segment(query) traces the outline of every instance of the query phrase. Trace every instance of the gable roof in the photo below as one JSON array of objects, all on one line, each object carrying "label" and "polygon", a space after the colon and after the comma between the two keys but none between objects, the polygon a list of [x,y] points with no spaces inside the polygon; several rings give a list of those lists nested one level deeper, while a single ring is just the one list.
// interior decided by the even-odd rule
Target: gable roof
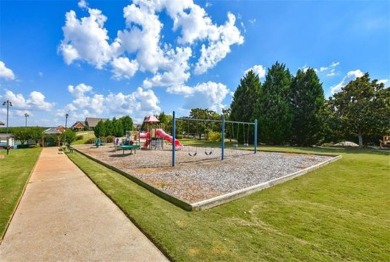
[{"label": "gable roof", "polygon": [[62,126],[57,126],[59,127],[52,127],[45,130],[44,131],[45,134],[60,134],[64,132],[65,130],[66,129]]},{"label": "gable roof", "polygon": [[97,118],[87,117],[85,121],[86,125],[88,125],[88,126],[93,128],[97,126],[96,125],[101,121],[105,121],[109,119],[105,118]]},{"label": "gable roof", "polygon": [[78,121],[72,125],[71,128],[71,129],[78,128],[84,128],[85,126],[85,122],[79,121]]}]

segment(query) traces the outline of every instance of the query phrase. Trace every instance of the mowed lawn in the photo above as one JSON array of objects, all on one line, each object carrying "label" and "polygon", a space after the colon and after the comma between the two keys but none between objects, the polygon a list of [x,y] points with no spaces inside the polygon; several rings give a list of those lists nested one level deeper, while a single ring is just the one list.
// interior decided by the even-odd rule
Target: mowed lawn
[{"label": "mowed lawn", "polygon": [[10,218],[19,199],[35,164],[41,151],[41,148],[31,148],[27,149],[22,149],[10,150],[9,155],[6,155],[6,150],[0,150],[0,155],[4,155],[4,158],[0,158],[0,240],[1,240],[5,232],[6,227]]},{"label": "mowed lawn", "polygon": [[165,201],[120,175],[76,153],[72,153],[68,156],[79,165],[90,177],[128,216],[157,245],[174,261],[273,261],[289,260],[298,261],[343,261],[347,260],[366,261],[390,261],[390,155],[384,152],[371,150],[340,150],[265,148],[265,150],[277,150],[299,152],[334,153],[343,155],[342,159],[318,170],[287,182],[224,205],[200,212],[187,212]]}]

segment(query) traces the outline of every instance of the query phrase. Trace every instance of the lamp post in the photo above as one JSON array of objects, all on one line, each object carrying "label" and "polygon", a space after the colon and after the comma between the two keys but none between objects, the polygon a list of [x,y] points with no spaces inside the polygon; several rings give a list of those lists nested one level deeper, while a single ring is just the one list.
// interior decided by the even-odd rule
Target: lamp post
[{"label": "lamp post", "polygon": [[[8,100],[4,102],[3,101],[3,106],[6,106],[7,108],[7,115],[6,130],[7,136],[8,134],[9,118],[9,107],[12,106],[12,102]],[[7,156],[9,153],[9,137],[7,137]]]},{"label": "lamp post", "polygon": [[27,127],[27,119],[29,116],[29,114],[27,113],[24,114],[25,118],[25,127]]},{"label": "lamp post", "polygon": [[65,130],[67,127],[67,122],[69,114],[67,113],[65,115],[66,119],[65,126]]}]

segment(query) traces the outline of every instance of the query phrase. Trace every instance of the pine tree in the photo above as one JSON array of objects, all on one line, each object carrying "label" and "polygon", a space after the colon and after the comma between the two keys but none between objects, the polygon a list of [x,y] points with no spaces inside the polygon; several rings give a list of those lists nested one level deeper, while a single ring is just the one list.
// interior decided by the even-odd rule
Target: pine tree
[{"label": "pine tree", "polygon": [[[261,83],[257,74],[256,75],[251,69],[242,79],[241,77],[240,83],[235,92],[233,98],[230,109],[230,120],[237,121],[246,122],[250,122],[254,121],[255,117],[254,111],[261,87]],[[254,131],[252,126],[245,126],[245,128],[250,128],[249,134],[247,129],[244,134],[244,126],[241,125],[241,129],[239,126],[235,127],[239,134],[231,134],[237,139],[239,143],[247,143],[245,142],[253,143],[253,133]]]},{"label": "pine tree", "polygon": [[291,74],[284,64],[276,63],[267,71],[266,79],[261,89],[259,98],[256,105],[256,115],[259,120],[259,140],[266,143],[280,145],[287,143],[290,138],[292,122],[292,116],[289,98],[291,79]]},{"label": "pine tree", "polygon": [[305,71],[299,70],[292,81],[290,91],[290,100],[292,111],[292,130],[291,143],[301,146],[310,146],[318,143],[323,139],[324,121],[323,122],[325,100],[322,85],[314,69],[309,68]]}]

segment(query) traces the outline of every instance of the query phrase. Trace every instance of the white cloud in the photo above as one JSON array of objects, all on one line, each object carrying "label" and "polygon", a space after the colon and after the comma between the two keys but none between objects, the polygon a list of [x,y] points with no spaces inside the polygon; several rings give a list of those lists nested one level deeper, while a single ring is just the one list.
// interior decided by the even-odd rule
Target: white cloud
[{"label": "white cloud", "polygon": [[42,111],[40,110],[49,111],[53,108],[55,104],[45,101],[45,95],[40,92],[37,91],[33,91],[30,93],[28,98],[25,98],[23,94],[19,93],[15,93],[9,90],[6,90],[4,97],[12,102],[13,108],[15,108],[15,110],[19,110],[23,111],[23,115],[25,112],[25,110],[35,110]]},{"label": "white cloud", "polygon": [[186,109],[197,108],[208,108],[217,112],[221,112],[224,107],[223,102],[224,98],[229,94],[229,90],[224,84],[212,82],[208,82],[199,84],[193,87],[185,86],[176,86],[168,88],[166,92],[173,94],[184,95],[186,101],[184,106]]},{"label": "white cloud", "polygon": [[96,68],[101,69],[107,62],[111,60],[112,52],[110,45],[108,43],[108,39],[107,30],[103,27],[107,19],[100,10],[94,9],[88,9],[89,17],[85,17],[78,20],[74,11],[69,11],[66,15],[66,22],[63,28],[64,38],[61,43],[59,50],[62,54],[66,63],[70,64],[77,60],[85,61],[95,66]]},{"label": "white cloud", "polygon": [[251,70],[255,73],[257,74],[260,79],[265,77],[266,73],[266,69],[261,65],[254,65],[254,66],[246,70],[245,73],[246,74]]},{"label": "white cloud", "polygon": [[210,44],[206,47],[203,43],[201,50],[201,56],[195,66],[195,73],[200,74],[205,73],[208,69],[212,68],[220,61],[225,58],[230,51],[230,46],[236,44],[241,44],[245,41],[238,29],[235,25],[235,17],[232,13],[228,13],[228,20],[225,25],[218,27],[217,33],[215,34],[214,39],[209,37]]},{"label": "white cloud", "polygon": [[15,78],[15,76],[12,70],[6,67],[5,63],[2,61],[0,61],[0,79],[2,78],[8,80],[14,80]]},{"label": "white cloud", "polygon": [[331,87],[331,93],[333,94],[338,92],[351,81],[352,81],[359,77],[362,77],[364,74],[361,70],[357,69],[358,70],[350,71],[348,72],[346,76],[344,76],[341,82]]},{"label": "white cloud", "polygon": [[113,68],[114,78],[119,79],[117,80],[124,78],[129,79],[135,74],[138,69],[139,66],[136,60],[131,61],[126,57],[120,57],[118,58],[114,58],[111,64]]},{"label": "white cloud", "polygon": [[149,88],[155,86],[161,86],[163,87],[175,85],[180,85],[184,83],[189,79],[190,75],[188,71],[190,67],[188,61],[192,53],[190,48],[176,48],[176,53],[172,49],[166,54],[169,58],[164,67],[165,71],[161,73],[159,72],[154,75],[151,79],[145,79],[143,85],[144,87]]},{"label": "white cloud", "polygon": [[88,4],[85,0],[81,0],[78,2],[78,6],[81,8],[88,8]]},{"label": "white cloud", "polygon": [[37,91],[34,91],[30,93],[30,97],[27,101],[33,108],[37,108],[42,110],[49,111],[53,108],[55,104],[54,103],[50,103],[45,101],[45,97],[42,93]]},{"label": "white cloud", "polygon": [[[336,67],[340,65],[340,62],[333,62],[328,66],[324,66],[319,68],[314,68],[315,72],[318,73],[325,73],[327,77],[332,77],[336,75]],[[306,65],[304,68],[304,71],[308,70],[307,69]]]},{"label": "white cloud", "polygon": [[159,102],[158,98],[152,90],[145,90],[140,87],[133,92],[128,94],[121,93],[97,94],[93,93],[93,88],[90,86],[83,83],[76,86],[68,85],[68,91],[75,97],[71,104],[66,105],[65,109],[58,112],[58,116],[65,112],[69,112],[74,116],[76,116],[80,119],[93,116],[110,116],[108,117],[117,116],[130,115],[135,118],[140,119],[147,114],[154,114],[160,112],[161,108],[158,106]]},{"label": "white cloud", "polygon": [[[228,18],[225,24],[219,26],[213,22],[204,9],[190,0],[135,0],[123,9],[126,28],[117,31],[117,36],[113,41],[109,41],[108,32],[104,25],[107,19],[100,10],[88,8],[86,1],[80,0],[79,7],[88,9],[89,17],[76,18],[76,13],[72,10],[66,13],[66,20],[63,28],[64,38],[59,47],[59,51],[68,65],[76,61],[84,61],[94,66],[98,69],[110,69],[115,79],[128,79],[134,76],[138,70],[151,74],[144,80],[144,87],[182,85],[190,78],[192,68],[196,74],[203,74],[227,56],[232,45],[243,43],[244,39],[236,25],[236,20],[234,14],[228,13]],[[172,31],[178,31],[177,38],[169,42],[160,34],[164,25],[160,19],[160,15],[164,11],[173,21]],[[196,63],[189,63],[191,58],[198,59]],[[199,58],[193,58],[192,55],[201,53]]]}]

